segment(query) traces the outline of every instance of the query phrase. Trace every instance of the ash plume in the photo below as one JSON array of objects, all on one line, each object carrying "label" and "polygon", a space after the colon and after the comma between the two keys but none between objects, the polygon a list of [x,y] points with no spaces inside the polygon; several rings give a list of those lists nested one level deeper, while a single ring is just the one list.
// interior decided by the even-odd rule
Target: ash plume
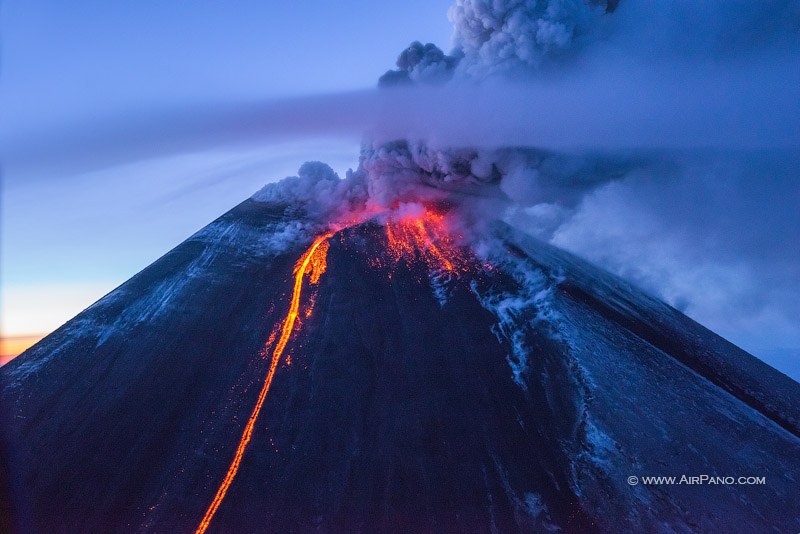
[{"label": "ash plume", "polygon": [[378,87],[386,87],[407,85],[413,83],[443,83],[451,79],[454,69],[460,58],[456,56],[448,56],[438,47],[432,43],[423,44],[416,40],[400,54],[396,62],[397,69],[388,71],[378,79]]},{"label": "ash plume", "polygon": [[499,72],[514,71],[541,67],[544,63],[564,58],[589,41],[599,25],[604,14],[614,10],[617,2],[602,0],[538,0],[488,2],[477,0],[458,0],[450,9],[449,16],[455,27],[454,44],[464,57],[458,66],[460,73],[469,76],[481,77]]},{"label": "ash plume", "polygon": [[[309,214],[341,217],[351,209],[381,211],[400,203],[448,200],[465,207],[463,219],[481,227],[486,219],[501,218],[535,236],[579,254],[640,285],[724,335],[752,349],[774,335],[788,344],[800,344],[800,329],[793,323],[800,294],[800,258],[786,247],[800,226],[793,207],[800,198],[796,168],[799,141],[794,75],[785,69],[800,57],[800,1],[786,0],[770,3],[549,0],[496,2],[457,0],[448,13],[454,25],[453,49],[447,53],[432,43],[414,42],[398,56],[397,69],[386,72],[378,82],[384,97],[417,91],[416,115],[397,100],[380,110],[381,126],[368,130],[358,167],[339,183],[331,176],[308,185],[308,170],[276,187],[310,205]],[[549,108],[526,98],[524,88],[510,101],[508,87],[533,87],[530,97],[558,93],[566,79],[587,87]],[[460,96],[465,100],[458,120],[437,131],[441,118]],[[769,225],[749,226],[762,213],[770,212]],[[491,129],[499,116],[509,116],[497,136]],[[775,103],[787,121],[769,113],[767,102]],[[494,91],[498,107],[485,104]],[[538,140],[530,133],[543,121]],[[692,118],[668,123],[681,115]]]}]

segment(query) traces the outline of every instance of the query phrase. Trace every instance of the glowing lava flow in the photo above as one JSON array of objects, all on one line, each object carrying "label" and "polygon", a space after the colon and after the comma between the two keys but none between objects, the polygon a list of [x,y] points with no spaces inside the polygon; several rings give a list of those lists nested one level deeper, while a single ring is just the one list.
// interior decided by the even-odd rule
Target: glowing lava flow
[{"label": "glowing lava flow", "polygon": [[195,533],[200,534],[205,532],[224,498],[239,469],[242,458],[246,448],[251,439],[254,426],[258,417],[275,374],[278,364],[290,338],[298,317],[304,276],[308,275],[311,284],[317,284],[321,275],[325,272],[327,265],[327,253],[329,246],[328,239],[334,234],[331,232],[316,238],[312,244],[296,264],[294,270],[295,281],[289,310],[282,323],[280,336],[272,354],[271,364],[255,406],[248,420],[232,461],[222,482]]},{"label": "glowing lava flow", "polygon": [[430,269],[437,269],[451,273],[467,270],[466,261],[462,252],[456,244],[446,224],[444,215],[423,207],[422,212],[403,215],[389,220],[386,225],[387,242],[389,254],[397,261],[404,257],[407,261],[413,261],[418,258],[423,260]]}]

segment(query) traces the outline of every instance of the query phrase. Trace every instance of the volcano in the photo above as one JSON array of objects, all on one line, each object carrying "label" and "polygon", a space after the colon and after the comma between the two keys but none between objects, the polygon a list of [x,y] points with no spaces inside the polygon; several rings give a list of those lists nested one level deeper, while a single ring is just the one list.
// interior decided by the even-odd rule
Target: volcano
[{"label": "volcano", "polygon": [[[800,385],[665,304],[603,270],[497,221],[485,226],[492,250],[461,244],[443,207],[427,207],[393,217],[376,217],[307,235],[288,231],[297,216],[289,206],[250,199],[232,209],[1,369],[4,440],[8,453],[5,508],[9,526],[23,532],[437,532],[800,531]],[[676,477],[655,483],[647,477]]]}]

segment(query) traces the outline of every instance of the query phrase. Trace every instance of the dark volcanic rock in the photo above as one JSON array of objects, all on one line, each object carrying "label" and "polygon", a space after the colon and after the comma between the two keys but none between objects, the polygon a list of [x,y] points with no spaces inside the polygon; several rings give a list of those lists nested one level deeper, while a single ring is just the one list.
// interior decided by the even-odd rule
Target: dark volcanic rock
[{"label": "dark volcanic rock", "polygon": [[[280,364],[239,472],[211,524],[210,532],[423,532],[640,531],[799,531],[798,474],[800,470],[799,385],[671,308],[573,256],[497,227],[510,259],[529,270],[543,286],[528,302],[521,296],[527,282],[504,267],[446,281],[435,289],[424,263],[403,261],[390,268],[372,261],[385,252],[385,233],[371,222],[343,231],[331,239],[327,270],[318,286],[314,311],[290,343],[291,364]],[[266,244],[284,217],[282,210],[248,200],[201,231],[0,370],[2,405],[14,521],[22,532],[181,532],[195,529],[223,478],[270,364],[261,352],[269,334],[286,313],[292,286],[292,268],[307,242],[276,256]],[[628,476],[679,476],[765,476],[762,485],[628,485]]]}]

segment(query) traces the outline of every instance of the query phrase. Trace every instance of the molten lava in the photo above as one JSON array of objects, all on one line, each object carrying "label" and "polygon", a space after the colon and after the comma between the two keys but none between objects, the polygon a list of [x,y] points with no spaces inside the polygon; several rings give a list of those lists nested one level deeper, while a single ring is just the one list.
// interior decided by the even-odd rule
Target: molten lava
[{"label": "molten lava", "polygon": [[469,268],[463,252],[456,242],[455,236],[449,229],[444,215],[426,207],[422,207],[409,213],[399,214],[390,218],[386,225],[386,230],[389,255],[396,261],[403,259],[410,263],[417,260],[421,260],[432,270],[438,270],[454,274],[465,271]]},{"label": "molten lava", "polygon": [[[292,334],[299,315],[304,276],[308,275],[309,281],[312,285],[316,285],[327,267],[327,253],[329,246],[328,239],[334,234],[330,232],[316,238],[312,244],[295,265],[294,272],[294,286],[289,310],[281,325],[280,336],[272,353],[271,364],[254,408],[249,418],[241,437],[233,459],[222,482],[198,527],[195,533],[200,534],[205,532],[224,498],[239,469],[242,458],[246,448],[251,439],[254,426],[259,415],[275,374],[278,364]],[[274,336],[270,336],[267,347],[274,341]]]}]

